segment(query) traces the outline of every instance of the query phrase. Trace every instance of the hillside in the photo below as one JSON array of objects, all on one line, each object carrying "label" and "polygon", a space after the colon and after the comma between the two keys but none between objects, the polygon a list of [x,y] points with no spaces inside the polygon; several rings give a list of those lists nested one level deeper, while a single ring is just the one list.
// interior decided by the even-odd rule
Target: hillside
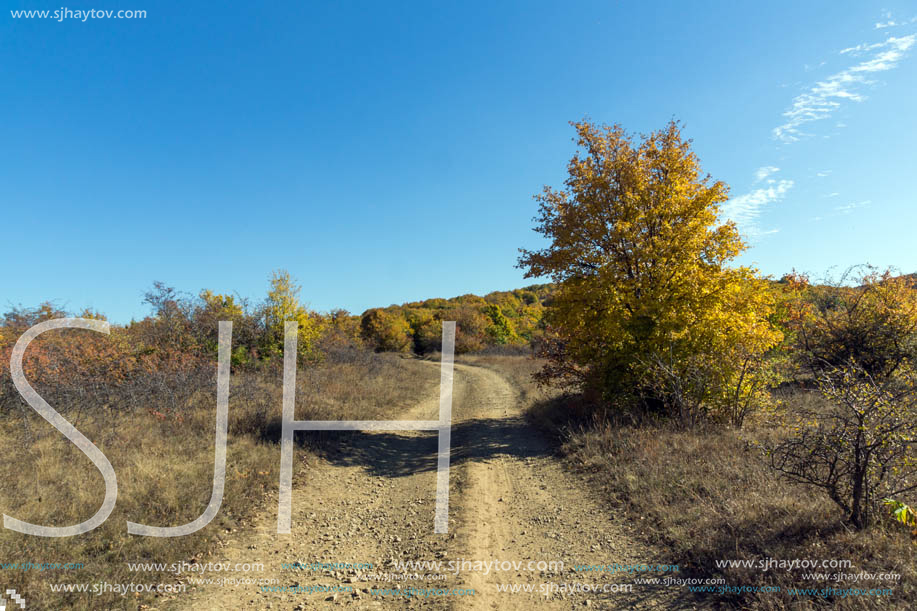
[{"label": "hillside", "polygon": [[440,321],[453,320],[457,322],[456,353],[472,352],[495,346],[527,346],[544,334],[542,319],[554,288],[553,284],[539,284],[508,291],[495,291],[483,296],[468,294],[448,299],[436,298],[368,310],[359,317],[359,337],[376,351],[412,352],[423,354],[439,350],[441,330]]}]

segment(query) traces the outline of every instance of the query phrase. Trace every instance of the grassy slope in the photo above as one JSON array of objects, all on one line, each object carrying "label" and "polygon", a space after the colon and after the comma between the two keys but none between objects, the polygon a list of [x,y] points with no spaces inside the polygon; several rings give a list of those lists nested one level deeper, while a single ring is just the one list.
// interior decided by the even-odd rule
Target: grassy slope
[{"label": "grassy slope", "polygon": [[[552,437],[570,469],[585,474],[601,493],[608,510],[627,515],[638,533],[649,544],[671,550],[670,558],[682,567],[682,577],[722,577],[729,586],[779,586],[783,592],[731,595],[699,594],[697,603],[761,609],[829,607],[845,609],[917,607],[917,561],[912,537],[892,523],[858,534],[845,527],[834,504],[819,492],[783,481],[767,468],[753,442],[775,434],[763,421],[752,422],[742,431],[723,429],[680,431],[664,425],[626,426],[607,421],[595,421],[571,398],[539,390],[531,380],[531,374],[539,368],[537,361],[520,357],[465,356],[470,363],[496,368],[522,389],[530,421]],[[765,559],[833,559],[852,560],[850,569],[820,569],[811,572],[876,573],[900,573],[900,581],[803,581],[804,570],[718,569],[716,560]],[[892,597],[857,596],[820,598],[787,596],[787,588],[893,588]],[[807,395],[790,392],[784,399],[791,402],[811,400]]]},{"label": "grassy slope", "polygon": [[[836,506],[820,491],[787,482],[768,469],[754,443],[776,434],[762,422],[751,422],[743,431],[719,428],[684,432],[665,425],[624,426],[607,421],[590,423],[577,409],[574,399],[541,402],[530,411],[531,420],[546,430],[554,431],[558,447],[572,469],[586,473],[603,492],[610,510],[627,512],[647,541],[669,548],[687,576],[722,577],[729,586],[779,586],[780,592],[717,595],[715,600],[741,608],[775,609],[829,606],[843,609],[880,608],[913,608],[917,603],[917,565],[912,538],[895,524],[886,524],[859,534],[847,529]],[[850,568],[811,571],[834,573],[900,573],[900,581],[802,580],[807,570],[716,568],[716,560],[765,559],[839,559],[853,561]],[[786,588],[886,588],[894,589],[892,597],[858,596],[799,597],[787,595]],[[789,402],[809,400],[800,394],[788,396]],[[698,600],[711,600],[706,594]]]},{"label": "grassy slope", "polygon": [[[175,538],[151,538],[127,535],[126,520],[155,525],[175,525],[194,520],[208,504],[212,487],[215,392],[202,391],[187,408],[163,417],[139,409],[128,413],[82,414],[76,426],[100,447],[112,463],[118,476],[119,492],[116,508],[105,524],[88,534],[69,538],[39,538],[0,529],[0,559],[5,563],[84,563],[84,569],[47,571],[2,571],[3,586],[24,594],[31,608],[111,608],[155,603],[153,596],[51,594],[49,583],[177,583],[175,575],[164,573],[129,573],[126,562],[220,561],[218,548],[233,532],[246,527],[248,519],[257,508],[265,490],[278,486],[281,380],[234,376],[231,394],[226,486],[221,510],[211,524],[193,535]],[[83,521],[96,511],[104,495],[103,479],[84,455],[26,407],[27,421],[37,438],[32,444],[26,440],[21,416],[15,412],[0,414],[0,490],[4,513],[36,524],[65,525]],[[299,372],[296,418],[301,419],[384,419],[405,408],[439,381],[435,369],[397,356],[354,353],[344,362],[330,363]],[[299,434],[308,446],[322,441]]]}]

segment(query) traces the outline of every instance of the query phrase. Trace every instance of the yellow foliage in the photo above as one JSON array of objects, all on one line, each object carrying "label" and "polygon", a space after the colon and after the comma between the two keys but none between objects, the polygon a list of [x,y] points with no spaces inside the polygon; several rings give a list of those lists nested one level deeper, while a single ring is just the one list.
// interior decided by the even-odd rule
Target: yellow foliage
[{"label": "yellow foliage", "polygon": [[[660,367],[679,385],[678,393],[690,395],[697,406],[731,405],[761,396],[761,356],[780,340],[781,334],[766,320],[774,309],[773,297],[749,267],[728,268],[726,264],[745,248],[733,222],[719,222],[719,205],[727,200],[727,185],[701,174],[699,162],[676,122],[635,142],[620,126],[597,126],[586,121],[574,124],[580,149],[569,162],[564,191],[547,187],[536,198],[541,207],[536,230],[552,241],[549,247],[538,251],[523,251],[520,263],[529,278],[550,275],[559,287],[545,318],[564,346],[554,371],[561,375],[578,377],[610,401],[635,388],[645,394],[664,377]],[[652,389],[664,401],[674,400],[675,388]]]},{"label": "yellow foliage", "polygon": [[296,321],[299,327],[298,350],[300,356],[304,358],[312,358],[317,356],[314,350],[314,344],[320,335],[323,322],[320,316],[310,311],[300,304],[299,297],[301,287],[295,283],[287,270],[276,270],[271,274],[270,285],[263,311],[265,325],[272,340],[271,350],[279,351],[283,344],[285,321]]}]

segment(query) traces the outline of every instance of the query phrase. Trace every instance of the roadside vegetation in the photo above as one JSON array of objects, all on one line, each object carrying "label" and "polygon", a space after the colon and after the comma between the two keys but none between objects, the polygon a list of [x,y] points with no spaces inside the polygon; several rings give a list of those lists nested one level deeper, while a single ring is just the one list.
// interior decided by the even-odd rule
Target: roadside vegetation
[{"label": "roadside vegetation", "polygon": [[[66,329],[43,334],[27,349],[24,374],[37,392],[104,452],[118,476],[117,507],[103,525],[83,536],[60,538],[29,537],[7,529],[0,530],[0,555],[5,563],[81,563],[83,568],[63,570],[2,570],[3,585],[26,595],[30,608],[121,608],[163,604],[178,595],[65,594],[52,592],[49,584],[187,584],[181,577],[168,571],[130,572],[126,563],[172,563],[221,561],[219,549],[246,528],[257,511],[277,511],[267,506],[266,493],[277,489],[282,378],[279,328],[284,319],[299,319],[305,340],[297,382],[296,419],[388,419],[415,403],[419,395],[436,390],[438,370],[422,362],[365,349],[343,321],[310,313],[299,304],[296,287],[282,271],[272,276],[269,295],[262,307],[246,309],[234,299],[205,292],[193,299],[158,284],[146,298],[154,312],[141,322],[112,327],[110,336],[90,331]],[[9,369],[11,348],[22,332],[38,322],[66,315],[49,303],[33,309],[17,308],[7,313],[0,328],[0,432],[0,492],[3,513],[34,524],[62,526],[79,523],[96,513],[106,491],[100,473],[80,451],[34,412],[14,389]],[[127,534],[126,521],[159,526],[186,524],[201,515],[210,500],[213,476],[216,387],[216,333],[218,320],[233,320],[233,367],[230,396],[225,490],[220,511],[211,523],[193,535],[173,538],[141,537]],[[298,433],[297,462],[343,439],[342,434]],[[100,317],[94,312],[81,312],[80,317]]]},{"label": "roadside vegetation", "polygon": [[[917,604],[914,506],[917,499],[917,453],[914,448],[917,407],[914,360],[917,355],[917,291],[913,278],[863,266],[817,284],[795,272],[775,281],[731,262],[746,247],[732,222],[720,220],[719,205],[726,200],[726,186],[705,176],[675,121],[648,136],[634,137],[621,128],[574,123],[580,150],[570,162],[564,190],[544,189],[536,229],[551,243],[540,251],[523,251],[519,264],[532,277],[550,275],[557,289],[545,313],[546,331],[537,353],[547,362],[535,377],[555,393],[530,407],[530,419],[553,437],[572,468],[584,472],[603,493],[611,511],[626,511],[641,536],[667,550],[690,577],[722,577],[730,587],[779,586],[781,592],[697,595],[741,608],[884,607],[908,608]],[[723,561],[769,559],[851,560],[849,568],[794,571],[718,566]],[[889,596],[839,594],[843,588],[892,588]],[[864,572],[901,574],[898,580],[857,579],[848,575]],[[823,595],[791,594],[788,588],[837,589]],[[828,574],[804,580],[803,572]]]}]

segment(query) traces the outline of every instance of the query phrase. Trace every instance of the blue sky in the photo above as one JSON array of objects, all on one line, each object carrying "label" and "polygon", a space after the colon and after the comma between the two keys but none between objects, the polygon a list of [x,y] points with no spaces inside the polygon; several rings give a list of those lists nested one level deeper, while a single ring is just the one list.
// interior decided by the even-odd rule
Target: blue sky
[{"label": "blue sky", "polygon": [[[917,180],[917,6],[913,2],[849,3],[841,10],[835,2],[390,2],[189,3],[124,0],[68,8],[146,10],[146,19],[28,19],[0,13],[0,197],[4,267],[0,306],[53,300],[71,310],[93,306],[119,323],[146,314],[141,295],[156,279],[192,293],[204,288],[261,299],[271,269],[286,268],[301,281],[304,298],[319,311],[341,306],[357,313],[376,305],[529,285],[515,265],[518,247],[538,247],[532,197],[544,184],[561,185],[573,145],[569,121],[587,117],[646,133],[674,117],[683,121],[707,172],[732,186],[726,212],[740,223],[752,246],[742,260],[776,276],[795,268],[816,274],[864,261],[916,272]],[[61,9],[47,2],[12,2],[9,9]]]}]

